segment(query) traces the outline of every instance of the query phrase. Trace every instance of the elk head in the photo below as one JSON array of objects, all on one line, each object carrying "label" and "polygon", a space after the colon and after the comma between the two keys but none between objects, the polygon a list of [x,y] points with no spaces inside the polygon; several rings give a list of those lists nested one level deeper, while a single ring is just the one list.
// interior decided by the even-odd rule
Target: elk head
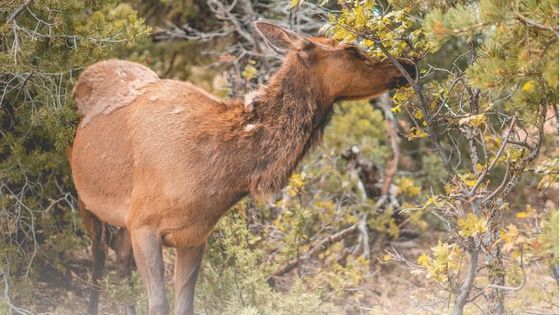
[{"label": "elk head", "polygon": [[[300,62],[306,69],[306,73],[314,78],[327,102],[342,100],[368,98],[375,96],[389,89],[404,85],[407,83],[399,69],[389,60],[377,60],[366,55],[355,46],[336,42],[332,39],[324,37],[314,37],[308,38],[272,24],[264,22],[255,22],[256,27],[262,35],[267,43],[275,52],[286,56],[286,63]],[[414,77],[415,73],[414,66],[408,62],[400,61],[404,68]]]}]

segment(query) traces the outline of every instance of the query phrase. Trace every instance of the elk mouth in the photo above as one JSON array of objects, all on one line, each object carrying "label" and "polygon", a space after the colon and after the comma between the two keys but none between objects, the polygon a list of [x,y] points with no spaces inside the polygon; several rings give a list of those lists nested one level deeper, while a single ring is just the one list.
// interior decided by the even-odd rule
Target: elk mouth
[{"label": "elk mouth", "polygon": [[[409,75],[413,80],[416,78],[416,68],[414,64],[408,61],[404,60],[399,60],[400,63],[405,69]],[[410,82],[406,79],[402,73],[399,73],[400,75],[399,79],[391,85],[391,88],[397,88],[406,86],[410,85]]]},{"label": "elk mouth", "polygon": [[398,88],[410,85],[407,79],[403,76],[394,84],[394,88]]}]

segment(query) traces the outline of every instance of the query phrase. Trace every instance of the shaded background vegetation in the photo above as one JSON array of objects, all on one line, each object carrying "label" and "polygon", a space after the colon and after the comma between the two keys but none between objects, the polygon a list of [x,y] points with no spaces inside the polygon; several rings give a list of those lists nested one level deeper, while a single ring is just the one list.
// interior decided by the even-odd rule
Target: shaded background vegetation
[{"label": "shaded background vegetation", "polygon": [[[308,157],[285,189],[267,202],[257,203],[247,197],[230,211],[211,236],[197,292],[196,308],[203,314],[277,314],[448,313],[458,309],[467,313],[558,312],[558,1],[360,1],[339,3],[335,1],[153,1],[1,0],[0,13],[0,314],[73,314],[84,308],[88,289],[88,240],[81,225],[65,152],[72,139],[78,119],[70,92],[78,73],[95,60],[122,58],[146,64],[162,77],[189,80],[222,97],[239,97],[267,81],[281,60],[264,46],[251,24],[258,19],[274,20],[296,31],[314,35],[320,31],[340,41],[359,42],[364,51],[379,58],[402,57],[417,60],[421,75],[412,87],[372,101],[339,103],[322,145]],[[102,312],[119,314],[123,303],[136,302],[143,311],[147,302],[139,280],[132,290],[109,273],[103,286]],[[169,274],[172,269],[173,250],[165,250]],[[468,266],[475,266],[476,273],[469,277]]]}]

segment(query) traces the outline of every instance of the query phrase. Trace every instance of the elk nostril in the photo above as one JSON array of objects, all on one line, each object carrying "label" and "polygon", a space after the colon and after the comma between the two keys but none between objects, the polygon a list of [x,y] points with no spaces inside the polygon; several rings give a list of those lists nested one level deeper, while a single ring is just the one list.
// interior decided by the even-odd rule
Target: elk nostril
[{"label": "elk nostril", "polygon": [[[397,87],[399,87],[404,86],[409,84],[409,83],[406,78],[402,77],[397,83]],[[411,77],[414,78],[414,76]]]}]

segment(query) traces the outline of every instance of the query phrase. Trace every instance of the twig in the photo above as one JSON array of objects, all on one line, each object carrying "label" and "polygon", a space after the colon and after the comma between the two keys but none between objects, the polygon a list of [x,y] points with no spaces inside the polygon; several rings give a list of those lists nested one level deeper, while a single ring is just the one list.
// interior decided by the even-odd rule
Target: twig
[{"label": "twig", "polygon": [[365,258],[369,260],[371,255],[371,252],[369,242],[369,235],[367,225],[367,220],[368,216],[367,212],[365,212],[361,214],[360,219],[357,226],[357,230],[360,232],[362,248],[363,248],[362,253],[362,254]]},{"label": "twig", "polygon": [[5,23],[6,24],[12,24],[12,23],[16,17],[17,17],[34,1],[32,0],[25,0],[20,6],[16,8],[16,9],[7,19]]},{"label": "twig", "polygon": [[394,116],[390,109],[391,108],[390,101],[388,93],[384,93],[379,99],[379,105],[384,112],[386,129],[389,142],[390,142],[392,155],[391,159],[387,163],[385,171],[385,175],[381,189],[381,195],[387,194],[392,183],[398,167],[398,163],[400,155],[400,149],[398,143],[398,136],[397,131],[398,129],[395,117]]},{"label": "twig", "polygon": [[278,268],[276,271],[271,274],[271,277],[278,276],[282,275],[290,271],[297,266],[300,262],[305,261],[309,259],[314,255],[319,253],[325,250],[332,245],[337,242],[355,233],[358,229],[358,224],[353,225],[334,234],[320,241],[302,257],[299,259],[293,259],[287,263]]},{"label": "twig", "polygon": [[488,176],[503,153],[509,141],[509,137],[514,127],[516,121],[516,117],[514,116],[511,121],[510,125],[502,143],[495,157],[488,168],[480,175],[476,183],[471,189],[469,192],[469,195],[472,196],[476,191],[485,179]]},{"label": "twig", "polygon": [[528,26],[534,27],[540,30],[547,31],[551,31],[555,33],[557,37],[558,35],[558,28],[541,24],[529,19],[518,12],[516,12],[516,19],[521,22]]},{"label": "twig", "polygon": [[502,191],[505,187],[508,181],[509,177],[510,164],[509,157],[508,158],[506,164],[506,168],[504,177],[501,184],[489,195],[485,198],[483,199],[482,204],[486,203],[491,200]]}]

